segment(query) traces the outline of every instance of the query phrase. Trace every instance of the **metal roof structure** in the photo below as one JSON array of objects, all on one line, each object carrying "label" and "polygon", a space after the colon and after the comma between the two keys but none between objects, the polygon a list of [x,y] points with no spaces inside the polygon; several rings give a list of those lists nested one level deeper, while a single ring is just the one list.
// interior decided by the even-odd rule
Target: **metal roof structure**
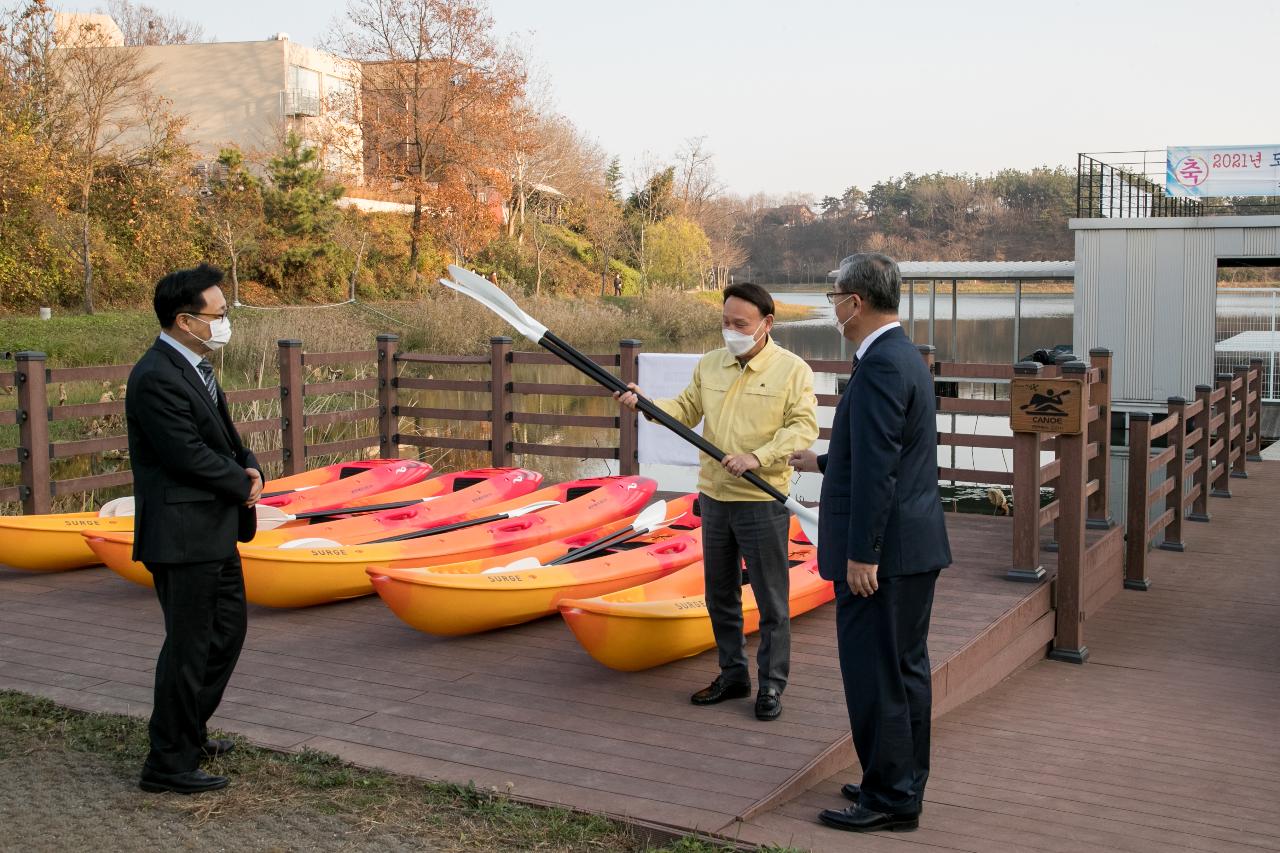
[{"label": "metal roof structure", "polygon": [[[1074,280],[1075,261],[940,261],[936,262],[914,261],[900,261],[898,264],[903,280],[994,280],[1013,281]],[[829,277],[834,278],[838,273],[838,269],[830,272]]]}]

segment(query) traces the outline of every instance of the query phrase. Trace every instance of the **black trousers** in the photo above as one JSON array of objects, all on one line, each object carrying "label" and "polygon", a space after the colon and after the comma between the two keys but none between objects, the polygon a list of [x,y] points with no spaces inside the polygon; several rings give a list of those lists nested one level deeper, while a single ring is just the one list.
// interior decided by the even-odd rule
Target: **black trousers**
[{"label": "black trousers", "polygon": [[240,655],[247,629],[246,604],[240,558],[236,555],[221,561],[179,564],[147,562],[164,616],[166,637],[156,665],[153,709],[149,726],[151,748],[145,766],[158,773],[182,773],[198,768],[201,747],[207,737],[207,723],[217,708]]},{"label": "black trousers", "polygon": [[705,597],[717,645],[722,678],[729,683],[751,683],[746,654],[742,602],[742,566],[745,561],[748,576],[759,610],[759,644],[757,655],[759,686],[784,691],[789,675],[790,650],[788,533],[791,519],[785,507],[775,501],[718,501],[700,494],[704,563]]},{"label": "black trousers", "polygon": [[853,595],[844,579],[836,581],[837,633],[840,663],[854,744],[863,770],[860,805],[882,813],[913,814],[920,809],[929,772],[931,705],[931,670],[927,646],[928,630],[938,571],[880,579],[878,591],[867,599]]}]

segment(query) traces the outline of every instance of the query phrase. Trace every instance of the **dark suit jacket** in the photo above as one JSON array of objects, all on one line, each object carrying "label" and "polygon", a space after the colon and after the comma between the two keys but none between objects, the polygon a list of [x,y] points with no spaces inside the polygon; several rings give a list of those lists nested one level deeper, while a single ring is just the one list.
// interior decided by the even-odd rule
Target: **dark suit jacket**
[{"label": "dark suit jacket", "polygon": [[136,503],[134,559],[146,562],[187,563],[226,559],[234,555],[237,541],[249,541],[256,532],[256,513],[243,506],[251,490],[246,468],[261,469],[253,453],[244,446],[232,422],[221,390],[215,406],[197,370],[173,347],[159,339],[136,364],[128,380],[125,406]]},{"label": "dark suit jacket", "polygon": [[919,352],[899,327],[877,337],[863,356],[836,409],[828,453],[817,460],[824,474],[820,503],[819,566],[821,576],[830,580],[846,578],[848,560],[879,565],[879,578],[930,572],[950,565],[951,557],[937,479],[936,401],[933,381]]}]

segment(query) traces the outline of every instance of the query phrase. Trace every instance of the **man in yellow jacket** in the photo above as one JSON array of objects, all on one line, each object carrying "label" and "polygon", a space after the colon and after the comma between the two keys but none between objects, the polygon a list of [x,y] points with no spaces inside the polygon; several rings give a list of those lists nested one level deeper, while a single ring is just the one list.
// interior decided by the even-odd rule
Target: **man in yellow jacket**
[{"label": "man in yellow jacket", "polygon": [[[725,346],[707,353],[696,367],[691,384],[675,399],[653,401],[658,407],[691,428],[703,420],[705,437],[728,454],[721,460],[703,458],[699,480],[699,506],[702,520],[706,601],[718,648],[721,673],[711,685],[690,697],[694,705],[708,705],[751,695],[751,682],[746,655],[741,595],[743,561],[760,610],[759,687],[754,711],[760,720],[775,720],[781,712],[781,695],[788,681],[790,652],[788,536],[790,518],[786,508],[740,478],[751,470],[786,495],[793,470],[786,464],[791,452],[809,448],[819,435],[812,372],[801,358],[777,345],[770,336],[774,321],[774,300],[763,287],[745,282],[725,288],[722,324]],[[635,410],[636,393],[616,395],[623,406]]]}]

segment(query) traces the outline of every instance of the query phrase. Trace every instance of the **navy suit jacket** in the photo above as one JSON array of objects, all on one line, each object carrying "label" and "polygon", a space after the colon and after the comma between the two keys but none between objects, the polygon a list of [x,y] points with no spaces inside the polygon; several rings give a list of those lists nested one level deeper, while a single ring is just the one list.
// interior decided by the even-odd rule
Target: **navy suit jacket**
[{"label": "navy suit jacket", "polygon": [[253,453],[245,447],[234,426],[221,390],[215,405],[200,376],[183,355],[159,339],[134,367],[128,380],[125,406],[136,507],[133,559],[152,562],[189,563],[227,559],[235,554],[237,541],[251,541],[256,531],[256,512],[243,506],[252,486],[245,468],[262,469]]},{"label": "navy suit jacket", "polygon": [[878,578],[932,572],[952,563],[938,485],[936,406],[934,382],[917,348],[899,327],[876,338],[861,359],[836,409],[828,453],[817,460],[824,475],[820,502],[819,571],[828,581],[846,578],[848,560],[879,565]]}]

